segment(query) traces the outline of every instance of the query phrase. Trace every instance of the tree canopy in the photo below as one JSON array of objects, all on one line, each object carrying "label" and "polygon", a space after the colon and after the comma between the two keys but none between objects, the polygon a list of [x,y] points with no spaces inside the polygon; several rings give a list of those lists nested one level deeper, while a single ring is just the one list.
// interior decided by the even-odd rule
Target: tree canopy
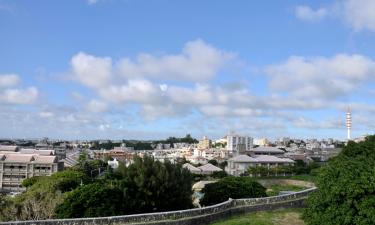
[{"label": "tree canopy", "polygon": [[206,206],[215,204],[226,201],[230,198],[244,198],[263,197],[267,196],[265,188],[260,184],[251,178],[249,177],[226,177],[215,183],[206,184],[202,191],[205,194],[201,201],[201,205],[205,205]]},{"label": "tree canopy", "polygon": [[316,182],[318,190],[309,197],[308,202],[308,206],[304,213],[304,218],[307,224],[312,225],[318,225],[323,224],[330,225],[334,225],[338,224],[343,225],[355,224],[356,225],[375,224],[375,135],[367,137],[365,141],[358,143],[350,141],[340,154],[329,162],[328,165],[322,168]]},{"label": "tree canopy", "polygon": [[121,215],[137,213],[142,213],[173,210],[190,208],[192,206],[191,195],[192,176],[188,170],[184,169],[181,165],[173,164],[168,161],[164,162],[155,161],[152,157],[144,156],[143,158],[135,157],[133,162],[130,166],[126,167],[122,164],[114,171],[109,173],[103,178],[91,184],[85,185],[67,193],[66,197],[62,203],[56,207],[56,216],[60,218],[85,217],[102,216]]}]

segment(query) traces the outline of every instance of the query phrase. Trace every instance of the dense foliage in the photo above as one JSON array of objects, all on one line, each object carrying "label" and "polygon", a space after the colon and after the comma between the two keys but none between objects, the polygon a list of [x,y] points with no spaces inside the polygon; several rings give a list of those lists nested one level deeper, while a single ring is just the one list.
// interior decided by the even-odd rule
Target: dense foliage
[{"label": "dense foliage", "polygon": [[115,147],[120,147],[123,143],[127,147],[131,147],[135,150],[153,150],[155,145],[159,143],[172,145],[175,143],[185,143],[194,144],[199,142],[196,138],[192,138],[190,134],[185,135],[187,136],[181,138],[177,137],[168,137],[167,139],[163,140],[146,141],[134,140],[122,140],[120,144],[120,141],[115,143],[110,140],[107,141],[102,143],[99,143],[99,141],[92,141],[90,149],[103,149],[110,150],[114,148]]},{"label": "dense foliage", "polygon": [[96,170],[106,164],[102,162],[90,161],[84,153],[75,168],[56,173],[49,177],[36,177],[24,180],[23,185],[27,186],[27,191],[12,198],[0,198],[0,221],[19,220],[32,220],[54,218],[65,218],[107,216],[184,209],[192,207],[192,202],[191,198],[192,192],[191,188],[193,179],[191,173],[180,165],[167,162],[163,163],[155,160],[151,157],[146,156],[142,158],[138,157],[134,158],[134,163],[127,167],[122,164],[114,171],[107,169],[105,173],[100,175],[91,173],[92,170]]},{"label": "dense foliage", "polygon": [[193,138],[192,138],[190,134],[187,134],[186,136],[182,138],[170,137],[168,138],[164,141],[155,141],[155,143],[163,143],[167,144],[180,143],[187,143],[192,144],[200,142],[197,139]]},{"label": "dense foliage", "polygon": [[204,194],[204,196],[200,202],[201,204],[206,206],[215,204],[226,201],[230,198],[244,198],[263,197],[267,196],[265,191],[266,190],[262,185],[255,181],[251,178],[247,177],[226,177],[215,183],[206,184],[202,191]]},{"label": "dense foliage", "polygon": [[63,202],[56,207],[56,216],[59,218],[86,217],[105,216],[109,216],[125,214],[124,209],[127,203],[123,199],[123,195],[122,191],[118,188],[112,187],[108,184],[99,182],[94,183],[82,186],[74,190],[67,195]]},{"label": "dense foliage", "polygon": [[191,187],[192,187],[193,178],[190,172],[178,164],[172,164],[171,162],[167,161],[163,163],[156,161],[151,157],[146,156],[142,158],[138,157],[134,157],[134,163],[127,168],[119,169],[118,173],[121,173],[124,177],[122,186],[125,193],[129,196],[133,196],[137,201],[133,208],[134,211],[139,212],[165,211],[177,209],[183,209],[190,208],[192,205],[191,197],[192,193]]},{"label": "dense foliage", "polygon": [[308,225],[321,225],[319,224],[334,225],[338,224],[343,225],[353,224],[360,225],[375,224],[375,136],[368,136],[364,142],[356,143],[350,142],[337,157],[330,161],[327,166],[323,167],[317,179],[317,184],[318,190],[308,198],[308,207],[304,213],[304,218]]},{"label": "dense foliage", "polygon": [[82,172],[71,170],[67,170],[62,172],[54,174],[50,177],[41,177],[28,179],[23,182],[28,188],[27,191],[12,198],[5,198],[2,207],[0,207],[0,220],[6,221],[11,220],[32,220],[53,218],[55,214],[54,211],[55,207],[63,201],[64,193],[71,191],[78,187],[82,182],[86,182],[87,180]]}]

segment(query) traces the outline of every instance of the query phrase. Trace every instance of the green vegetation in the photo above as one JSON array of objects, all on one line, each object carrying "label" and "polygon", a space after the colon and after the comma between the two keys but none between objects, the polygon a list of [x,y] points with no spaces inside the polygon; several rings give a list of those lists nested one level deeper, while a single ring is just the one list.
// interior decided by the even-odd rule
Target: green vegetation
[{"label": "green vegetation", "polygon": [[251,174],[254,177],[275,177],[280,176],[303,175],[313,175],[317,174],[320,168],[320,165],[315,162],[312,162],[308,164],[301,160],[296,160],[294,165],[286,166],[281,166],[270,168],[264,166],[250,167],[248,169],[245,175]]},{"label": "green vegetation", "polygon": [[[79,157],[79,162],[75,168],[56,173],[49,177],[37,177],[25,180],[23,184],[27,187],[27,191],[12,198],[8,197],[0,199],[0,221],[21,220],[36,220],[54,218],[63,218],[109,216],[185,209],[192,207],[191,197],[192,193],[191,187],[193,179],[191,173],[180,165],[168,162],[162,163],[148,156],[134,158],[134,163],[127,167],[121,164],[117,170],[112,171],[101,161],[90,161],[84,153]],[[100,169],[105,170],[105,174],[92,173]]]},{"label": "green vegetation", "polygon": [[56,207],[55,211],[58,218],[86,217],[105,216],[111,216],[125,214],[124,211],[127,202],[123,200],[123,195],[122,191],[118,188],[112,187],[108,184],[99,182],[95,182],[87,185],[82,186],[76,189],[69,193],[61,203]]},{"label": "green vegetation", "polygon": [[0,206],[0,220],[4,221],[13,220],[32,220],[53,218],[55,214],[54,210],[56,206],[62,202],[64,197],[65,193],[77,188],[81,182],[86,182],[85,176],[82,172],[74,170],[67,170],[56,174],[55,174],[50,177],[41,177],[25,180],[24,184],[28,185],[28,190],[24,193],[20,194],[13,198],[5,198],[1,208]]},{"label": "green vegetation", "polygon": [[268,186],[266,192],[268,196],[274,196],[278,195],[280,191],[296,191],[294,192],[300,191],[306,189],[306,187],[299,186],[293,185],[283,185],[276,184]]},{"label": "green vegetation", "polygon": [[161,143],[166,144],[181,143],[185,143],[194,144],[200,142],[197,139],[193,138],[192,138],[190,134],[187,134],[186,136],[182,138],[170,137],[165,140],[157,141],[152,142],[155,143]]},{"label": "green vegetation", "polygon": [[207,206],[219,203],[226,201],[230,198],[246,198],[259,197],[263,197],[267,196],[265,191],[266,189],[261,185],[259,183],[248,177],[226,177],[215,183],[208,184],[203,188],[202,193],[204,193],[204,196],[201,201],[201,205]]},{"label": "green vegetation", "polygon": [[301,210],[297,209],[285,209],[283,210],[278,210],[267,212],[256,212],[250,213],[243,215],[234,216],[228,219],[214,223],[213,225],[304,225],[303,219],[300,219]]},{"label": "green vegetation", "polygon": [[318,190],[309,197],[308,202],[308,206],[303,215],[307,224],[312,225],[318,225],[322,224],[329,225],[350,225],[348,224],[362,225],[375,224],[375,135],[366,138],[365,142],[356,143],[350,141],[340,154],[329,162],[327,166],[323,167],[317,178],[316,182]]},{"label": "green vegetation", "polygon": [[194,144],[199,142],[196,138],[192,138],[190,134],[185,135],[187,136],[181,138],[175,137],[170,137],[164,140],[145,141],[135,140],[122,140],[121,143],[114,143],[110,140],[109,140],[104,143],[99,143],[99,141],[93,141],[91,146],[90,149],[103,149],[110,150],[114,148],[115,147],[120,147],[123,143],[127,147],[131,147],[135,150],[154,150],[153,146],[159,143],[165,144],[184,143]]},{"label": "green vegetation", "polygon": [[267,177],[255,178],[258,179],[291,179],[304,181],[313,182],[315,181],[316,177],[315,175],[293,175],[291,176],[282,176],[272,177],[274,176]]}]

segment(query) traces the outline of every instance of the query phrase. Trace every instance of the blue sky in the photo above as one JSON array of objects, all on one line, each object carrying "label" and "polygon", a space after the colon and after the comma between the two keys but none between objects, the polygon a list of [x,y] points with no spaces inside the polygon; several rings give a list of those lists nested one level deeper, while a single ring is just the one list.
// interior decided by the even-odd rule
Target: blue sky
[{"label": "blue sky", "polygon": [[198,138],[205,135],[216,139],[231,131],[258,138],[263,137],[274,139],[280,137],[325,138],[330,137],[344,139],[346,134],[344,120],[346,108],[350,106],[353,113],[353,136],[373,133],[375,126],[375,54],[375,2],[370,0],[320,1],[228,1],[110,0],[23,1],[19,0],[0,0],[0,137],[11,138],[36,138],[43,137],[77,139],[109,138],[114,139],[150,139],[184,135],[189,133]]}]

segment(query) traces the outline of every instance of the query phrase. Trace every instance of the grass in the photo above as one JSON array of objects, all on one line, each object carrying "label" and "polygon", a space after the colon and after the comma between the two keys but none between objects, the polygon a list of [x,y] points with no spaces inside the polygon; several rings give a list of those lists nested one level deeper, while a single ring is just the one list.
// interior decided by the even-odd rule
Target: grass
[{"label": "grass", "polygon": [[300,191],[306,189],[306,187],[290,185],[280,185],[276,184],[267,187],[267,191],[266,192],[268,196],[274,196],[278,195],[280,191],[293,191],[295,192]]},{"label": "grass", "polygon": [[278,176],[262,177],[258,177],[255,179],[290,179],[299,180],[303,181],[314,182],[316,178],[316,176],[308,175],[295,175],[291,176]]},{"label": "grass", "polygon": [[308,175],[293,175],[295,176],[291,176],[290,179],[300,180],[304,181],[315,182],[316,176]]},{"label": "grass", "polygon": [[212,225],[306,225],[300,217],[302,210],[300,209],[282,209],[284,210],[279,210],[264,212],[266,211],[259,212],[255,212],[237,216],[211,224]]}]

